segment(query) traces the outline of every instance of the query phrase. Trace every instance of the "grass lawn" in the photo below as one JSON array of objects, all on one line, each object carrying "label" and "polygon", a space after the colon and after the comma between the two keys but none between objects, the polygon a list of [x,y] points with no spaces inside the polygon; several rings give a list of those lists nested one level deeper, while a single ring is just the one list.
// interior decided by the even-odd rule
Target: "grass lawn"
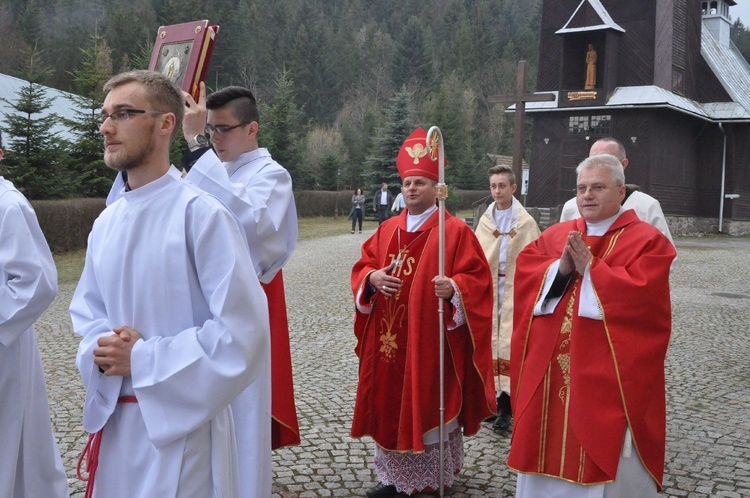
[{"label": "grass lawn", "polygon": [[[350,233],[351,223],[346,216],[341,216],[336,220],[331,217],[316,217],[299,219],[298,226],[299,231],[298,240],[303,240]],[[53,256],[58,272],[58,281],[60,285],[77,283],[82,271],[85,258],[85,250],[72,252]],[[376,222],[365,220],[363,224],[363,230],[373,230],[378,227]]]},{"label": "grass lawn", "polygon": [[81,275],[85,258],[85,250],[81,250],[77,251],[53,256],[58,273],[58,284],[60,285],[77,283]]},{"label": "grass lawn", "polygon": [[[351,231],[351,221],[345,216],[339,216],[336,221],[331,217],[321,217],[301,218],[298,222],[299,236],[298,241],[323,237],[347,234]],[[67,284],[75,284],[79,280],[82,270],[85,257],[85,250],[73,252],[54,256],[58,272],[58,280],[60,285]],[[363,231],[375,230],[378,222],[366,219],[363,223]],[[471,209],[457,213],[460,217],[471,216]]]}]

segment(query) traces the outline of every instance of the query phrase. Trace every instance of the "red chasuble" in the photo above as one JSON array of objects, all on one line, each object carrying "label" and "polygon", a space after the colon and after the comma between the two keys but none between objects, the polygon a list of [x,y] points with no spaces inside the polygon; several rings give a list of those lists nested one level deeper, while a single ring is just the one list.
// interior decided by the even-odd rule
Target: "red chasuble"
[{"label": "red chasuble", "polygon": [[[511,350],[511,380],[515,423],[508,465],[521,472],[547,475],[578,483],[590,484],[615,481],[626,424],[631,429],[635,451],[660,489],[663,476],[665,445],[665,385],[664,362],[671,330],[671,308],[668,278],[671,263],[676,254],[673,246],[660,232],[628,210],[619,217],[604,236],[587,236],[583,218],[553,225],[522,251],[517,260],[514,323]],[[580,231],[593,256],[590,268],[591,280],[604,320],[595,320],[578,316],[581,276],[575,273],[553,314],[533,317],[533,309],[540,296],[548,267],[560,257],[569,231]]]},{"label": "red chasuble", "polygon": [[289,334],[282,272],[281,269],[269,284],[261,284],[267,296],[270,320],[271,354],[272,414],[272,450],[284,446],[296,445],[300,443],[300,439],[294,394]]},{"label": "red chasuble", "polygon": [[[401,263],[393,273],[402,280],[402,288],[396,296],[388,298],[377,292],[371,296],[372,314],[355,313],[355,331],[358,341],[356,352],[360,360],[358,387],[351,433],[353,437],[371,436],[385,450],[424,452],[423,434],[439,427],[439,333],[438,302],[432,280],[438,273],[439,216],[437,212],[415,232],[406,232],[406,210],[400,216],[387,220],[362,247],[362,257],[353,267],[351,283],[355,298],[371,272],[386,266],[400,255]],[[446,214],[445,275],[453,279],[459,290],[467,323],[453,330],[447,330],[453,322],[453,309],[448,301],[444,307],[446,328],[445,368],[445,422],[457,420],[468,436],[479,431],[481,421],[494,412],[495,398],[491,354],[492,277],[480,245],[470,228],[463,221]]]}]

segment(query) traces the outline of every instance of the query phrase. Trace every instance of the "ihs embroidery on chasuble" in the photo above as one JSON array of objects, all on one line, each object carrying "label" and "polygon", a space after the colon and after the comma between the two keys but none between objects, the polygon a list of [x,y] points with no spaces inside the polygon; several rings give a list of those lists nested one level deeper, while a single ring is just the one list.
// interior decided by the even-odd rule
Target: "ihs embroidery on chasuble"
[{"label": "ihs embroidery on chasuble", "polygon": [[405,347],[409,332],[408,315],[408,308],[412,286],[419,256],[424,249],[424,244],[427,239],[423,236],[432,230],[408,233],[403,231],[403,236],[406,240],[402,246],[402,230],[399,228],[390,246],[388,256],[392,264],[391,275],[401,279],[401,285],[396,293],[389,297],[381,296],[380,304],[379,357],[383,362],[396,362],[399,349]]}]

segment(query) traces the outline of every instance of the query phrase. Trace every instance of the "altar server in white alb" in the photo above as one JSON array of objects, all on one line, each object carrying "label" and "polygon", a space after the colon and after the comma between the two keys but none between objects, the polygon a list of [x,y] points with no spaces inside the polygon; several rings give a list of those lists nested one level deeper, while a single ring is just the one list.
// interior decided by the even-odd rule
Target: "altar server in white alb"
[{"label": "altar server in white alb", "polygon": [[[32,207],[12,183],[0,176],[0,272],[0,284],[0,496],[9,498],[42,497],[68,497],[67,481],[51,425],[46,387],[39,349],[33,324],[53,301],[57,293],[57,274],[51,254]],[[4,154],[0,148],[0,160]]]},{"label": "altar server in white alb", "polygon": [[491,193],[494,201],[480,218],[475,233],[483,249],[492,273],[495,277],[493,287],[494,303],[492,331],[492,352],[498,415],[491,426],[493,430],[500,433],[510,430],[512,425],[512,415],[510,391],[510,346],[513,327],[513,310],[515,265],[517,256],[525,246],[539,237],[540,231],[536,222],[514,196],[517,186],[515,174],[509,166],[497,165],[489,169],[488,173]]},{"label": "altar server in white alb", "polygon": [[[87,492],[96,497],[270,497],[270,487],[240,494],[235,425],[230,403],[249,386],[264,378],[270,360],[267,304],[240,228],[233,216],[220,202],[170,171],[169,148],[181,126],[184,104],[181,93],[162,75],[147,70],[116,75],[107,84],[100,130],[104,136],[106,165],[129,174],[124,193],[98,217],[90,234],[84,270],[69,309],[75,330],[82,338],[76,360],[87,392],[83,416],[84,430],[94,434],[84,452],[88,473]],[[270,427],[270,405],[263,412]],[[268,402],[260,395],[257,403]]]},{"label": "altar server in white alb", "polygon": [[[268,301],[270,321],[271,353],[270,370],[264,374],[271,377],[271,389],[264,393],[258,392],[261,385],[268,385],[267,379],[258,379],[232,403],[238,449],[241,493],[255,492],[259,489],[270,489],[272,476],[272,449],[301,443],[294,399],[291,353],[282,273],[281,269],[294,252],[297,236],[297,217],[290,174],[273,159],[267,149],[259,147],[257,137],[260,119],[255,98],[249,90],[241,87],[227,87],[206,97],[205,84],[201,82],[198,103],[184,91],[185,107],[182,129],[190,151],[182,159],[184,178],[219,199],[238,220],[245,232],[251,257]],[[124,172],[117,175],[107,199],[108,206],[125,193]],[[267,404],[257,402],[261,394],[271,400],[271,425],[262,413]],[[207,130],[216,149],[210,149],[205,134]],[[179,178],[180,172],[172,167],[169,172]],[[264,434],[261,442],[258,434]]]},{"label": "altar server in white alb", "polygon": [[[269,434],[273,449],[301,443],[294,397],[290,343],[282,269],[294,251],[298,232],[297,215],[290,173],[273,159],[268,149],[259,146],[260,116],[256,99],[249,89],[237,86],[226,87],[207,96],[204,83],[200,83],[200,98],[195,101],[189,93],[183,91],[186,107],[182,130],[190,151],[182,159],[186,179],[220,199],[237,218],[246,232],[249,250],[268,300],[271,334],[272,427]],[[248,436],[238,424],[241,476],[258,472],[257,457],[246,458],[243,440]],[[253,424],[254,401],[241,396],[231,405],[234,411],[248,414],[248,424]],[[271,458],[265,475],[271,477]],[[211,149],[204,133],[210,135]]]}]

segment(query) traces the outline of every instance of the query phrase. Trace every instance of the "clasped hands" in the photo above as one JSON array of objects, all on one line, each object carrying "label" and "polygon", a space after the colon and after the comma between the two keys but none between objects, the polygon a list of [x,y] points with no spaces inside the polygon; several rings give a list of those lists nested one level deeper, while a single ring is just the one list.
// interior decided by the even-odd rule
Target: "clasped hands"
[{"label": "clasped hands", "polygon": [[583,276],[587,266],[593,257],[591,252],[583,240],[580,233],[576,231],[571,231],[568,236],[564,249],[560,258],[559,271],[564,276],[570,275],[574,270]]},{"label": "clasped hands", "polygon": [[[401,279],[391,274],[396,263],[395,261],[385,267],[370,273],[368,281],[374,287],[376,291],[388,297],[394,296],[398,292],[401,287],[402,283]],[[432,281],[435,285],[435,295],[440,298],[445,299],[449,299],[453,296],[454,290],[451,278],[435,276]]]},{"label": "clasped hands", "polygon": [[99,338],[97,342],[98,347],[93,350],[94,358],[94,362],[105,375],[112,376],[116,375],[123,376],[130,376],[131,372],[130,367],[130,358],[131,352],[136,341],[142,338],[141,334],[137,331],[125,326],[113,328],[114,335]]}]

